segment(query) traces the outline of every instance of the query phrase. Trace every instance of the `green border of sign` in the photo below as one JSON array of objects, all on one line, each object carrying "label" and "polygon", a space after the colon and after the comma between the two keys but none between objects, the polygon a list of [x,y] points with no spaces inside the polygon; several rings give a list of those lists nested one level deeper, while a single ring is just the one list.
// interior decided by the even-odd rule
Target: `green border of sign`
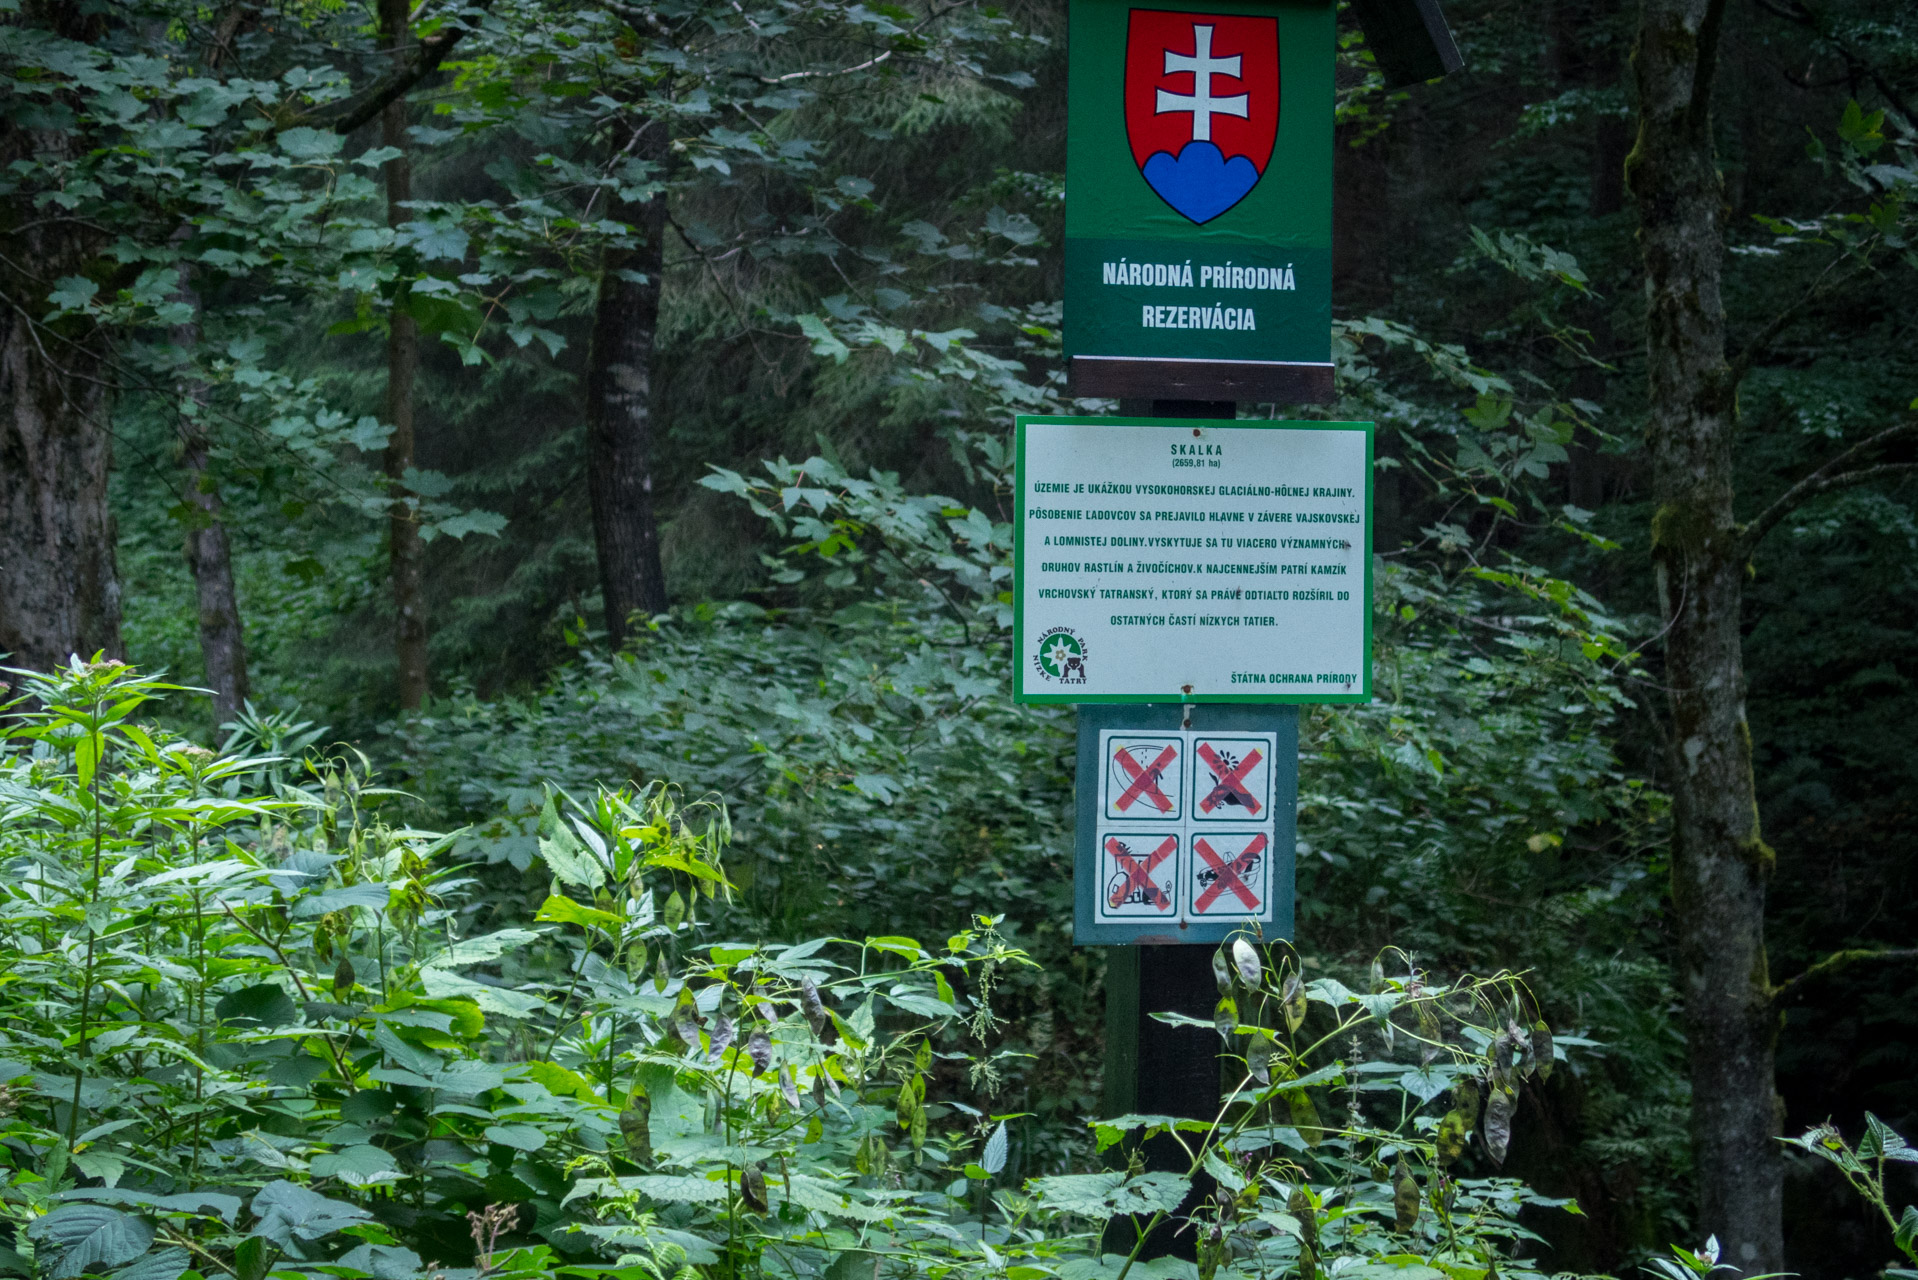
[{"label": "green border of sign", "polygon": [[[1143,706],[1084,705],[1079,712],[1076,763],[1074,896],[1074,943],[1080,945],[1159,945],[1216,944],[1238,934],[1254,935],[1245,923],[1224,921],[1189,923],[1169,935],[1163,923],[1122,924],[1100,923],[1095,918],[1093,895],[1098,884],[1097,851],[1099,773],[1104,765],[1098,748],[1101,730],[1176,730],[1184,724],[1186,706],[1162,702]],[[1272,731],[1278,735],[1278,758],[1274,761],[1273,921],[1263,926],[1266,941],[1295,938],[1298,763],[1298,712],[1295,706],[1250,707],[1217,705],[1209,702],[1191,704],[1193,727],[1209,731]]]},{"label": "green border of sign", "polygon": [[[1081,704],[1208,703],[1231,704],[1363,704],[1372,700],[1374,462],[1375,428],[1373,423],[1270,420],[1167,418],[1113,416],[1019,415],[1016,419],[1014,545],[1012,589],[1014,612],[1013,640],[1015,660],[1012,674],[1014,703],[1034,705]],[[1364,432],[1366,443],[1366,479],[1364,541],[1364,656],[1361,689],[1349,694],[1311,693],[1285,694],[1211,694],[1187,696],[1177,689],[1142,694],[1092,695],[1077,691],[1052,694],[1021,693],[1021,659],[1025,652],[1026,625],[1023,595],[1019,579],[1019,551],[1025,540],[1027,427],[1035,424],[1173,427],[1180,428],[1325,430]]]}]

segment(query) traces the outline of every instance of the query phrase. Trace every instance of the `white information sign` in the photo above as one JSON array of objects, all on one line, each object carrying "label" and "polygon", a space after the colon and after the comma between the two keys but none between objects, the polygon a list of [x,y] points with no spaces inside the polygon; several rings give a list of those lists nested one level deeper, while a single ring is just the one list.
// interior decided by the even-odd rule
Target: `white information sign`
[{"label": "white information sign", "polygon": [[1272,782],[1276,735],[1270,732],[1118,731],[1102,731],[1097,863],[1093,920],[1095,924],[1166,924],[1214,920],[1271,922],[1273,918],[1273,844],[1276,833]]},{"label": "white information sign", "polygon": [[1015,607],[1015,698],[1032,703],[1210,702],[1362,702],[1370,699],[1371,424],[1022,417],[1018,420]]}]

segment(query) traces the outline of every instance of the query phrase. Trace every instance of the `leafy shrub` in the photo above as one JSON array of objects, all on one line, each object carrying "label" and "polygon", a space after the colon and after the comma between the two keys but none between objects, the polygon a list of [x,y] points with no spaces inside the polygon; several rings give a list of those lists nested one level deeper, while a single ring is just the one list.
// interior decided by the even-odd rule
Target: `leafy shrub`
[{"label": "leafy shrub", "polygon": [[[1466,1165],[1502,1159],[1515,1091],[1555,1056],[1520,980],[1375,975],[1368,993],[1302,978],[1294,955],[1241,942],[1218,958],[1223,996],[1215,1023],[1193,1027],[1194,1053],[1225,1039],[1243,1075],[1217,1121],[1124,1116],[1095,1128],[1112,1168],[1020,1180],[1012,1169],[1021,1118],[982,1113],[954,1096],[1006,1069],[996,992],[1033,963],[984,916],[935,946],[897,935],[784,945],[704,939],[731,889],[721,863],[730,828],[724,809],[657,785],[542,803],[535,846],[551,887],[528,924],[476,934],[466,866],[448,859],[454,838],[385,823],[392,802],[355,756],[282,758],[211,752],[154,732],[137,717],[170,687],[116,663],[75,663],[47,677],[28,675],[0,733],[0,930],[5,1186],[13,1271],[53,1277],[312,1276],[822,1276],[1004,1274],[1013,1280],[1191,1272],[1192,1263],[1138,1260],[1148,1235],[1198,1232],[1201,1276],[1317,1268],[1465,1279],[1527,1267],[1506,1255],[1521,1204],[1552,1203]],[[1145,1168],[1147,1139],[1169,1138],[1183,1154],[1178,1169]],[[1465,1156],[1483,1092],[1482,1157]]]}]

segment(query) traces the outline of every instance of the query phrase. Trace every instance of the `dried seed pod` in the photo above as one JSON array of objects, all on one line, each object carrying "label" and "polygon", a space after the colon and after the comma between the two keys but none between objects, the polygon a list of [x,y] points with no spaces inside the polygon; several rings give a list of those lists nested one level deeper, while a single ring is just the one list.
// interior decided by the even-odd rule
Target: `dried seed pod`
[{"label": "dried seed pod", "polygon": [[1301,974],[1288,975],[1282,991],[1282,1009],[1289,1033],[1296,1033],[1306,1019],[1308,1004]]},{"label": "dried seed pod", "polygon": [[1297,1184],[1287,1201],[1287,1211],[1298,1221],[1300,1229],[1299,1280],[1316,1280],[1317,1274],[1318,1227],[1315,1210],[1303,1184]]},{"label": "dried seed pod", "polygon": [[1289,1092],[1287,1096],[1292,1123],[1299,1133],[1302,1140],[1310,1147],[1315,1147],[1323,1141],[1324,1133],[1319,1115],[1307,1091],[1300,1089]]},{"label": "dried seed pod", "polygon": [[1502,1166],[1510,1141],[1515,1110],[1516,1095],[1507,1088],[1494,1088],[1487,1102],[1482,1133],[1488,1154],[1495,1165]]},{"label": "dried seed pod", "polygon": [[736,1036],[736,1026],[730,1018],[722,1014],[718,1018],[711,1033],[711,1042],[708,1057],[710,1061],[716,1062],[721,1059],[725,1051],[733,1042]]},{"label": "dried seed pod", "polygon": [[1512,1068],[1516,1036],[1509,1031],[1501,1031],[1493,1041],[1492,1050],[1492,1060],[1495,1071],[1502,1075],[1509,1075]]},{"label": "dried seed pod", "polygon": [[1247,1061],[1249,1073],[1260,1086],[1270,1085],[1270,1064],[1273,1048],[1272,1040],[1264,1034],[1254,1034],[1247,1051]]},{"label": "dried seed pod", "polygon": [[1240,979],[1249,990],[1256,990],[1260,985],[1263,974],[1262,964],[1256,950],[1244,937],[1234,939],[1231,945],[1232,959]]},{"label": "dried seed pod", "polygon": [[792,1070],[789,1066],[782,1066],[779,1073],[779,1083],[781,1091],[789,1105],[796,1110],[800,1107],[800,1098]]},{"label": "dried seed pod", "polygon": [[755,1075],[763,1074],[770,1064],[772,1056],[772,1043],[764,1029],[755,1029],[748,1038],[746,1051],[753,1065]]},{"label": "dried seed pod", "polygon": [[695,996],[690,988],[683,988],[671,1014],[671,1029],[688,1049],[697,1050],[700,1044],[699,1021]]},{"label": "dried seed pod", "polygon": [[1401,1158],[1396,1164],[1393,1173],[1395,1228],[1400,1233],[1410,1232],[1416,1223],[1420,1211],[1421,1199],[1418,1183],[1412,1176],[1404,1162]]},{"label": "dried seed pod", "polygon": [[649,1121],[650,1111],[650,1100],[645,1094],[635,1093],[629,1099],[627,1107],[620,1113],[619,1126],[630,1155],[637,1162],[649,1162],[651,1155]]},{"label": "dried seed pod", "polygon": [[1439,1163],[1445,1165],[1457,1160],[1468,1144],[1472,1125],[1462,1110],[1455,1108],[1446,1113],[1441,1120],[1436,1136],[1436,1144]]},{"label": "dried seed pod", "polygon": [[895,1119],[902,1131],[910,1131],[914,1114],[921,1109],[920,1102],[923,1092],[923,1079],[915,1077],[903,1082],[898,1091],[895,1109]]},{"label": "dried seed pod", "polygon": [[1548,1024],[1541,1018],[1533,1024],[1530,1038],[1538,1076],[1542,1080],[1549,1079],[1555,1064],[1555,1050],[1553,1036]]},{"label": "dried seed pod", "polygon": [[1463,1117],[1465,1125],[1468,1131],[1477,1125],[1480,1113],[1480,1099],[1477,1079],[1466,1077],[1457,1080],[1453,1087],[1453,1096],[1455,1108]]},{"label": "dried seed pod", "polygon": [[1237,1004],[1230,996],[1221,998],[1215,1007],[1214,1016],[1214,1024],[1220,1035],[1229,1042],[1234,1028],[1239,1024]]},{"label": "dried seed pod", "polygon": [[811,1091],[812,1097],[816,1107],[823,1108],[826,1103],[827,1096],[825,1079],[827,1075],[822,1067],[814,1076]]},{"label": "dried seed pod", "polygon": [[769,1208],[764,1176],[759,1163],[748,1164],[742,1171],[740,1179],[740,1190],[742,1198],[748,1208],[757,1213],[767,1213]]},{"label": "dried seed pod", "polygon": [[801,984],[800,1010],[816,1036],[822,1032],[827,1024],[826,1012],[816,985],[810,977],[802,977]]},{"label": "dried seed pod", "polygon": [[1223,995],[1228,995],[1232,989],[1232,969],[1225,950],[1222,946],[1213,953],[1211,960],[1212,970],[1218,990]]}]

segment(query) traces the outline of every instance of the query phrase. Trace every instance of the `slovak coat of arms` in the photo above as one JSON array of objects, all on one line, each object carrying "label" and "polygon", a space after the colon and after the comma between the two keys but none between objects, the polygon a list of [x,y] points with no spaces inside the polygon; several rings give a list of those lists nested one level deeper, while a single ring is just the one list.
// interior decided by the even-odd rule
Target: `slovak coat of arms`
[{"label": "slovak coat of arms", "polygon": [[1239,203],[1262,180],[1274,150],[1281,105],[1277,18],[1134,9],[1129,13],[1124,88],[1125,123],[1132,156],[1146,182],[1167,205],[1194,224],[1207,224]]}]

